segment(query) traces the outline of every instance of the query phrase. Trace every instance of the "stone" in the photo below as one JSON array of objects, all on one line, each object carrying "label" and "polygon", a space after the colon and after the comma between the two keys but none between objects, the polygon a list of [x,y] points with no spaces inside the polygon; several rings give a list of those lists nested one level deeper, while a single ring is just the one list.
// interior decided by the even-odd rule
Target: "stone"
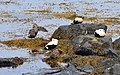
[{"label": "stone", "polygon": [[86,65],[84,66],[80,69],[88,73],[92,72],[94,69],[94,67],[90,65]]},{"label": "stone", "polygon": [[70,25],[60,26],[53,34],[51,38],[62,39],[70,39],[71,40],[79,35],[85,35],[90,34],[94,34],[94,31],[97,29],[101,28],[105,30],[106,32],[107,30],[107,26],[105,25],[100,24],[96,25],[97,24],[90,24],[86,23],[84,24],[80,24]]},{"label": "stone", "polygon": [[116,57],[118,58],[109,58],[103,61],[98,64],[99,66],[100,67],[104,67],[102,68],[106,69],[113,66],[115,64],[119,64],[120,62],[120,57]]},{"label": "stone", "polygon": [[24,60],[23,62],[24,58],[20,58],[16,57],[14,58],[0,58],[0,67],[17,67],[19,65],[23,64]]},{"label": "stone", "polygon": [[75,49],[75,54],[80,55],[84,55],[82,56],[86,55],[84,56],[91,55],[106,56],[111,56],[109,57],[118,56],[116,54],[112,52],[111,45],[112,41],[110,37],[99,38],[89,35],[83,36],[79,35],[79,36],[73,39],[73,44],[71,44],[75,46],[74,51]]},{"label": "stone", "polygon": [[60,57],[60,54],[63,52],[61,50],[57,49],[56,50],[52,50],[50,56],[51,59],[55,59]]},{"label": "stone", "polygon": [[75,54],[85,56],[89,55],[93,55],[94,53],[95,52],[91,49],[90,49],[83,47],[78,47],[78,49],[76,49]]},{"label": "stone", "polygon": [[64,56],[63,58],[63,62],[70,62],[72,59],[72,57],[67,55],[68,56]]},{"label": "stone", "polygon": [[120,75],[120,64],[117,64],[113,65],[113,66],[106,69],[104,73],[104,75]]},{"label": "stone", "polygon": [[113,43],[113,47],[115,50],[119,50],[120,52],[120,38],[116,39]]}]

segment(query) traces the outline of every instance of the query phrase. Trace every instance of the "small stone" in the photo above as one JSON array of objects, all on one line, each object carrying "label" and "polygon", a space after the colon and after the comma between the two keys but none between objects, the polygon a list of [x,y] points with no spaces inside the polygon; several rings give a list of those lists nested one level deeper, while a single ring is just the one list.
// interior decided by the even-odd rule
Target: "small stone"
[{"label": "small stone", "polygon": [[94,54],[93,50],[85,48],[86,47],[78,47],[76,51],[75,50],[75,54],[85,56],[89,55],[93,55]]},{"label": "small stone", "polygon": [[56,50],[52,50],[51,55],[50,53],[50,58],[53,59],[59,58],[61,53],[62,53],[62,51],[58,49]]}]

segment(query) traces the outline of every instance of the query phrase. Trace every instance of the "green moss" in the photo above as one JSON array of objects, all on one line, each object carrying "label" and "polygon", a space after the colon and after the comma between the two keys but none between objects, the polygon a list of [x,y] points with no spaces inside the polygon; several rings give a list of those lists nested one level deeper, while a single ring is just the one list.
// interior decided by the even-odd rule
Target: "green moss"
[{"label": "green moss", "polygon": [[11,15],[9,12],[5,11],[1,11],[2,15],[0,15],[1,18],[14,18],[16,16]]},{"label": "green moss", "polygon": [[47,60],[46,63],[48,64],[52,67],[58,67],[56,68],[61,67],[56,63],[60,60],[54,59],[50,59],[52,60]]},{"label": "green moss", "polygon": [[98,10],[96,9],[90,8],[92,9],[88,8],[87,7],[86,12],[96,12]]},{"label": "green moss", "polygon": [[0,4],[2,4],[6,5],[10,4],[21,5],[19,3],[11,1],[6,1],[4,2],[0,2]]},{"label": "green moss", "polygon": [[50,13],[51,11],[47,9],[43,9],[45,10],[26,10],[23,12],[27,14],[34,13]]},{"label": "green moss", "polygon": [[83,41],[83,39],[79,39],[79,43],[82,43]]},{"label": "green moss", "polygon": [[92,41],[98,42],[98,38],[93,38]]},{"label": "green moss", "polygon": [[56,12],[52,14],[54,16],[58,18],[65,18],[73,20],[77,15],[75,14],[77,13],[71,12],[65,12],[59,13],[57,12],[56,14]]},{"label": "green moss", "polygon": [[[63,61],[63,57],[66,55],[67,56],[71,56],[72,57],[72,61],[70,62],[75,63],[79,66],[83,66],[87,64],[87,65],[91,65],[95,67],[97,67],[97,64],[101,61],[105,59],[105,57],[97,56],[87,56],[75,55],[75,52],[74,54],[76,47],[77,49],[76,45],[70,45],[71,41],[69,40],[59,40],[59,46],[57,46],[57,49],[61,49],[63,53],[59,56],[61,57],[55,60],[51,60],[47,62],[51,62],[54,61],[54,63],[49,63],[52,65],[53,65],[58,62],[62,62]],[[99,48],[98,51],[100,51]]]}]

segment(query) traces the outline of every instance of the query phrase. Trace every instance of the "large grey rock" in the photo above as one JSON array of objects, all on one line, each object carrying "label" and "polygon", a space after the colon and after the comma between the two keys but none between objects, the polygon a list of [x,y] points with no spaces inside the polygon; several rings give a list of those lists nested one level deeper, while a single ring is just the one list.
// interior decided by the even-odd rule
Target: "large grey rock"
[{"label": "large grey rock", "polygon": [[[106,59],[99,63],[97,67],[100,68],[102,68],[104,75],[120,75],[120,57],[116,57],[118,58],[110,58]],[[96,71],[97,71],[97,70],[96,69]]]},{"label": "large grey rock", "polygon": [[74,47],[75,53],[75,54],[80,55],[84,55],[82,56],[87,55],[93,55],[108,56],[112,56],[112,57],[117,55],[113,52],[112,53],[112,48],[111,50],[112,46],[111,48],[112,41],[110,37],[98,38],[95,37],[90,35],[82,36],[81,35],[73,39],[73,41],[72,45],[76,47]]},{"label": "large grey rock", "polygon": [[89,24],[85,23],[87,24],[78,24],[72,25],[60,26],[53,34],[51,38],[62,39],[70,39],[70,40],[78,36],[79,35],[85,35],[90,34],[94,34],[94,31],[97,29],[101,28],[105,29],[106,32],[107,30],[107,26],[105,25],[99,24],[97,25],[93,24]]},{"label": "large grey rock", "polygon": [[115,64],[115,65],[106,69],[104,75],[120,75],[120,62],[119,64]]},{"label": "large grey rock", "polygon": [[109,58],[102,61],[97,64],[97,68],[94,70],[94,74],[99,75],[120,75],[120,57],[116,57],[118,58]]}]

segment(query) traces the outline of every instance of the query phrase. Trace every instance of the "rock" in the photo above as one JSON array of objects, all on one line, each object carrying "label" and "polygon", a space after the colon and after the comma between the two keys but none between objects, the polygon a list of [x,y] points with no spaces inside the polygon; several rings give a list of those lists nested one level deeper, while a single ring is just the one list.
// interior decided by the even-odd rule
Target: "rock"
[{"label": "rock", "polygon": [[47,51],[43,50],[40,50],[34,49],[32,50],[30,50],[29,53],[30,54],[32,55],[43,54]]},{"label": "rock", "polygon": [[115,64],[119,64],[120,62],[120,57],[116,58],[110,58],[103,61],[99,63],[99,66],[101,66],[105,69],[106,69],[113,66]]},{"label": "rock", "polygon": [[34,73],[25,73],[21,75],[80,75],[87,74],[85,72],[81,72],[78,70],[77,69],[74,65],[70,64],[68,65],[70,66],[67,66],[64,68],[60,70],[50,69],[46,69],[44,68],[39,70],[38,72]]},{"label": "rock", "polygon": [[57,62],[61,69],[63,69],[69,65],[70,64],[66,63]]},{"label": "rock", "polygon": [[104,75],[120,75],[120,64],[116,64],[111,67],[106,69],[104,73]]},{"label": "rock", "polygon": [[110,37],[98,38],[97,38],[93,36],[88,35],[84,36],[81,36],[81,35],[73,39],[73,44],[71,45],[77,46],[73,49],[75,50],[75,54],[80,55],[84,55],[82,56],[87,55],[94,55],[105,56],[109,56],[113,57],[114,56],[118,56],[116,54],[112,52],[111,47],[111,45],[112,41]]},{"label": "rock", "polygon": [[58,72],[60,73],[56,75],[82,75],[86,74],[86,73],[79,70],[72,64],[69,64],[68,66],[61,70],[61,72]]},{"label": "rock", "polygon": [[120,38],[120,34],[113,34],[111,38],[112,38],[112,42],[113,42]]},{"label": "rock", "polygon": [[115,50],[119,50],[120,52],[120,38],[116,40],[113,42],[113,47]]},{"label": "rock", "polygon": [[75,54],[84,56],[91,55],[95,54],[93,50],[85,48],[86,47],[78,47],[78,48],[75,52]]},{"label": "rock", "polygon": [[40,71],[34,72],[24,73],[21,75],[49,75],[54,74],[60,72],[60,70],[51,69],[43,68],[39,70]]},{"label": "rock", "polygon": [[10,67],[15,65],[15,63],[7,59],[1,58],[0,59],[0,67]]},{"label": "rock", "polygon": [[88,73],[92,72],[94,69],[94,67],[90,65],[86,65],[82,67],[81,70]]},{"label": "rock", "polygon": [[23,64],[24,61],[22,61],[26,59],[22,58],[14,57],[16,58],[0,58],[0,67],[17,67],[19,65]]},{"label": "rock", "polygon": [[98,75],[98,74],[102,75],[100,74],[105,75],[119,75],[120,73],[120,57],[116,57],[118,58],[110,58],[106,59],[101,62],[98,63],[97,67],[94,71],[93,75],[96,73]]},{"label": "rock", "polygon": [[50,55],[50,58],[53,59],[59,58],[61,53],[62,53],[62,51],[58,49],[54,50],[53,49]]},{"label": "rock", "polygon": [[93,32],[97,29],[101,28],[105,29],[106,32],[107,30],[107,26],[99,24],[100,25],[90,24],[86,24],[88,23],[84,24],[80,24],[72,25],[60,26],[53,34],[51,38],[62,39],[70,39],[71,40],[79,35],[93,34],[95,33]]},{"label": "rock", "polygon": [[47,57],[42,59],[42,61],[47,63],[48,64],[52,67],[59,67],[58,63],[57,62],[62,59],[61,58],[62,51],[59,49],[54,49],[56,50],[52,50],[45,54],[46,56],[47,54]]},{"label": "rock", "polygon": [[72,57],[70,56],[64,56],[63,58],[63,62],[70,62],[72,59]]}]

